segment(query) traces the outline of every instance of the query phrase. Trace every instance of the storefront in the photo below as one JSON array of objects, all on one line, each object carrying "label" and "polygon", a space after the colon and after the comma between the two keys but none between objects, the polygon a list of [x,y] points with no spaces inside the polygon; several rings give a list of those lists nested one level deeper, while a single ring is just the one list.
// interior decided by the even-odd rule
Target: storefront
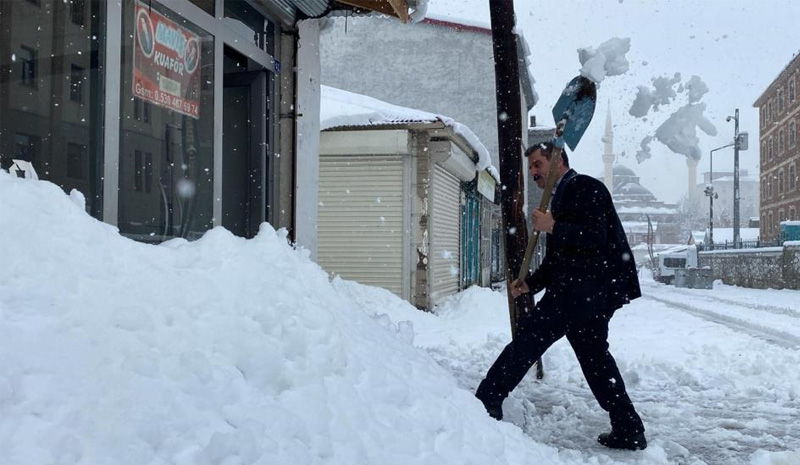
[{"label": "storefront", "polygon": [[90,215],[117,226],[123,235],[152,243],[178,237],[193,239],[219,224],[240,236],[252,237],[261,221],[292,227],[295,119],[293,111],[295,100],[294,72],[297,35],[281,33],[295,26],[297,2],[241,0],[121,0],[19,0],[0,2],[0,161],[5,169],[16,159],[30,162],[40,178],[84,193]]}]

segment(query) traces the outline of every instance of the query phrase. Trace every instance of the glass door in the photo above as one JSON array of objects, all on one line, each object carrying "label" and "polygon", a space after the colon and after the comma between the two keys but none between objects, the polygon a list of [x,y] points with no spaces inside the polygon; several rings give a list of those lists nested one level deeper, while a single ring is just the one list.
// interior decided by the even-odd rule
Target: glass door
[{"label": "glass door", "polygon": [[256,235],[260,223],[266,220],[267,191],[266,184],[268,167],[267,160],[267,125],[269,109],[267,71],[226,46],[223,98],[224,103],[223,116],[222,198],[222,226],[239,236],[249,238]]}]

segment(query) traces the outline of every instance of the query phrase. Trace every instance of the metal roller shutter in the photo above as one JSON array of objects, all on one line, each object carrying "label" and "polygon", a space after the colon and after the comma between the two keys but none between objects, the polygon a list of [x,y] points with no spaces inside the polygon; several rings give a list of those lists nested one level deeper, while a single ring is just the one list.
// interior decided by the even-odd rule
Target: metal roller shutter
[{"label": "metal roller shutter", "polygon": [[438,165],[434,164],[431,186],[432,207],[431,216],[432,225],[431,250],[429,257],[429,265],[431,269],[430,295],[434,306],[444,298],[459,291],[460,249],[460,218],[461,214],[460,201],[460,180]]},{"label": "metal roller shutter", "polygon": [[324,155],[320,159],[320,169],[318,229],[318,263],[327,271],[364,284],[378,286],[391,291],[402,298],[403,245],[403,161],[400,155],[379,156]]}]

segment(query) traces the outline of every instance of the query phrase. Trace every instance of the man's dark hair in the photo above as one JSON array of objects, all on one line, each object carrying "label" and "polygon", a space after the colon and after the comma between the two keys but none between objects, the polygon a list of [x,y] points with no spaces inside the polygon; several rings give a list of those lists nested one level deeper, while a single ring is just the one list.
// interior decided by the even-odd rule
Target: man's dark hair
[{"label": "man's dark hair", "polygon": [[[541,150],[544,158],[551,160],[553,155],[554,145],[552,142],[545,142],[537,144],[528,147],[524,153],[525,157],[528,157],[538,150]],[[567,153],[565,149],[562,149],[561,154],[562,159],[565,167],[569,169],[569,161]]]}]

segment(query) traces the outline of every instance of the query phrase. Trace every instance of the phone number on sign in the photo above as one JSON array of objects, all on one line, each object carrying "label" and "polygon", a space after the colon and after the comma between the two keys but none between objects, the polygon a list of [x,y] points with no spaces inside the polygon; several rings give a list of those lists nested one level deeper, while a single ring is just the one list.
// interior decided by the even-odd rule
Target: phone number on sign
[{"label": "phone number on sign", "polygon": [[187,100],[156,89],[149,89],[137,83],[135,87],[135,92],[137,96],[151,101],[158,105],[167,107],[179,112],[196,118],[199,117],[199,106],[197,102]]},{"label": "phone number on sign", "polygon": [[171,107],[177,111],[196,117],[199,116],[199,108],[197,103],[180,98],[158,90],[154,90],[153,97],[155,102],[162,105]]}]

